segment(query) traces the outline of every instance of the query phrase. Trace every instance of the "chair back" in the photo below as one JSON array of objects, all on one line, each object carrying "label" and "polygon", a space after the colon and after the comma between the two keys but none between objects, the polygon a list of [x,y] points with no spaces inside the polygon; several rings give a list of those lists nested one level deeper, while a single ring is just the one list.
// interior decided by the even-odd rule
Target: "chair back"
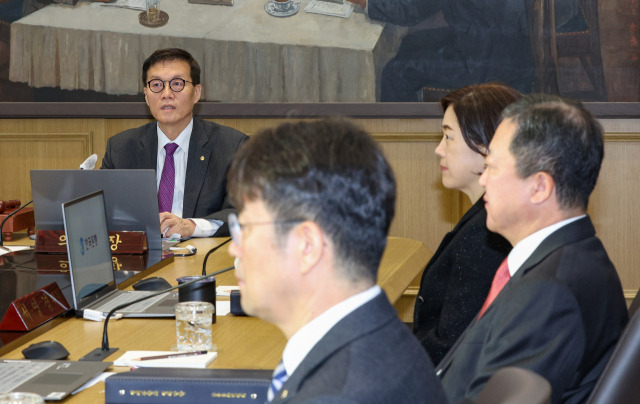
[{"label": "chair back", "polygon": [[[640,395],[640,314],[634,310],[633,314],[623,333],[617,343],[612,355],[597,382],[587,402],[589,404],[622,404],[638,402]],[[640,305],[637,295],[630,309],[635,305]]]},{"label": "chair back", "polygon": [[550,403],[551,391],[551,387],[548,381],[536,373],[526,369],[514,367],[506,367],[497,371],[489,380],[483,389],[474,404],[546,404]]}]

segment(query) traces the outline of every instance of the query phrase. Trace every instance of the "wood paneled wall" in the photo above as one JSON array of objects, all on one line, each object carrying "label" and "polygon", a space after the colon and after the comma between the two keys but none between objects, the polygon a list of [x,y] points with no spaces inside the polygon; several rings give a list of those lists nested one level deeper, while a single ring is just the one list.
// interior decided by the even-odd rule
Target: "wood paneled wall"
[{"label": "wood paneled wall", "polygon": [[[371,133],[382,146],[394,169],[398,186],[397,213],[391,229],[391,235],[418,239],[434,252],[445,233],[451,229],[470,205],[463,193],[445,190],[440,183],[439,160],[433,152],[441,138],[440,119],[358,119],[358,123]],[[97,153],[100,161],[104,153],[107,139],[123,130],[141,125],[149,121],[142,119],[0,119],[0,199],[31,200],[29,170],[39,168],[76,168],[90,154]],[[597,230],[619,272],[627,297],[632,298],[640,286],[640,270],[635,269],[640,263],[640,250],[636,245],[636,234],[640,228],[640,218],[636,206],[640,197],[637,175],[640,170],[640,119],[603,119],[602,123],[605,129],[605,159],[598,183],[590,202],[589,212],[593,219]],[[217,119],[218,123],[233,127],[250,135],[264,127],[276,125],[286,119],[257,119]],[[403,320],[410,321],[418,283],[417,279],[397,306]]]}]

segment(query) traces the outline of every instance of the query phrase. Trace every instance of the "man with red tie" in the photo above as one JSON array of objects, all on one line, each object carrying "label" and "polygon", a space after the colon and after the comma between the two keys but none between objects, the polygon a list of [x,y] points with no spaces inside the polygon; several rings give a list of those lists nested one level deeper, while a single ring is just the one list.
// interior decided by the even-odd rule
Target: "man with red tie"
[{"label": "man with red tie", "polygon": [[480,179],[486,191],[484,198],[487,212],[487,227],[505,237],[515,247],[497,271],[488,297],[476,320],[469,327],[437,368],[450,403],[456,403],[475,400],[489,378],[502,367],[513,366],[532,370],[547,379],[552,387],[552,403],[580,403],[586,399],[603,369],[627,321],[627,311],[619,278],[586,212],[588,199],[596,183],[603,156],[602,128],[579,102],[548,95],[531,95],[507,107],[490,145],[485,170]]}]

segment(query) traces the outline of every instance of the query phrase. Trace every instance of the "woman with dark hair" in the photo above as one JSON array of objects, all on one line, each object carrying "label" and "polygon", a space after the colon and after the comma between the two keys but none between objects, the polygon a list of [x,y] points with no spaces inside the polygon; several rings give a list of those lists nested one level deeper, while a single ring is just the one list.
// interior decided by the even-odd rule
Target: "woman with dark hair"
[{"label": "woman with dark hair", "polygon": [[489,291],[493,277],[497,269],[512,247],[501,235],[489,231],[486,226],[486,212],[482,198],[484,191],[477,181],[484,170],[484,160],[503,108],[523,96],[518,91],[505,85],[493,83],[465,87],[452,91],[440,101],[445,114],[442,122],[443,138],[435,151],[440,158],[443,185],[447,188],[459,190],[467,196],[473,205],[464,215],[452,231],[446,235],[424,271],[414,310],[414,333],[428,353],[435,365],[441,360],[479,311]]}]

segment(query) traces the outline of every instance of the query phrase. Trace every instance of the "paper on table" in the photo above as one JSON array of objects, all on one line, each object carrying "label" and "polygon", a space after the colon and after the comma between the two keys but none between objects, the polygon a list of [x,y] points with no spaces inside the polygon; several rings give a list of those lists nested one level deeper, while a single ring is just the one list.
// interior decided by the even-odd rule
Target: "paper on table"
[{"label": "paper on table", "polygon": [[345,0],[342,4],[333,2],[318,0],[311,0],[305,8],[305,12],[314,13],[345,18],[349,18],[354,8],[354,4]]},{"label": "paper on table", "polygon": [[91,4],[94,6],[107,6],[114,7],[127,8],[137,10],[146,10],[146,5],[145,0],[116,0],[115,2],[105,3],[99,2],[95,2]]},{"label": "paper on table", "polygon": [[161,355],[172,355],[181,353],[176,351],[127,351],[112,364],[115,366],[140,367],[160,367],[183,368],[204,368],[214,360],[217,356],[217,352],[208,352],[207,354],[152,360],[138,361],[133,359],[145,357]]},{"label": "paper on table", "polygon": [[16,251],[28,250],[32,247],[28,246],[21,246],[7,245],[3,245],[0,249],[0,256],[8,253]]},{"label": "paper on table", "polygon": [[91,387],[99,382],[103,382],[106,378],[116,373],[114,372],[103,372],[97,376],[87,382],[71,393],[74,395],[90,387]]},{"label": "paper on table", "polygon": [[216,316],[225,316],[230,313],[230,301],[226,300],[217,300],[216,303]]}]

